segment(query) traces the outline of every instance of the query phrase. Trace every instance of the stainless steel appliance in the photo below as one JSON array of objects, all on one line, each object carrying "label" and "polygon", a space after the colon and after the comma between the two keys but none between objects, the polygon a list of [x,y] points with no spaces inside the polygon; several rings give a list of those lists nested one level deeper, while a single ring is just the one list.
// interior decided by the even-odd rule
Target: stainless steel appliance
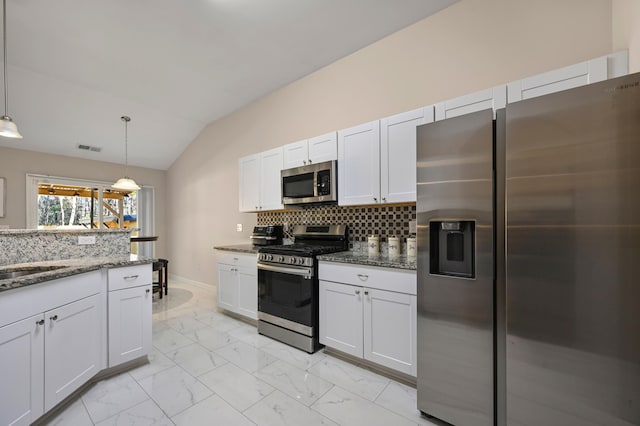
[{"label": "stainless steel appliance", "polygon": [[283,241],[283,225],[268,225],[266,226],[255,226],[252,234],[250,237],[254,246],[278,245],[282,245]]},{"label": "stainless steel appliance", "polygon": [[296,242],[292,245],[270,246],[261,248],[258,255],[258,332],[310,353],[316,352],[320,348],[318,329],[319,315],[318,311],[319,295],[319,286],[316,255],[348,250],[347,230],[345,225],[297,225],[292,232]]},{"label": "stainless steel appliance", "polygon": [[482,426],[494,424],[494,249],[493,111],[486,110],[418,127],[417,154],[418,296],[418,407],[423,412],[458,426]]},{"label": "stainless steel appliance", "polygon": [[335,160],[325,162],[287,169],[281,171],[282,194],[282,201],[284,205],[327,204],[334,204],[338,201],[336,180],[337,172],[337,162]]},{"label": "stainless steel appliance", "polygon": [[640,296],[637,265],[640,241],[640,74],[636,74],[511,104],[495,118],[489,110],[421,126],[418,130],[418,409],[457,426],[502,425],[609,425],[640,425],[640,310],[636,306]]}]

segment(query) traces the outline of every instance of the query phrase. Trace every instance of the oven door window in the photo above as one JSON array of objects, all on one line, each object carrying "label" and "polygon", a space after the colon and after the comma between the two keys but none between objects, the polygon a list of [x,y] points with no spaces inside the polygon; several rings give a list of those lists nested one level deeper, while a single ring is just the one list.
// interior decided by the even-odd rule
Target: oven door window
[{"label": "oven door window", "polygon": [[283,197],[292,198],[301,198],[314,197],[314,173],[305,173],[293,176],[283,177],[282,182]]},{"label": "oven door window", "polygon": [[279,272],[267,271],[258,269],[258,307],[259,311],[308,326],[313,326],[313,297],[313,279],[301,276]]}]

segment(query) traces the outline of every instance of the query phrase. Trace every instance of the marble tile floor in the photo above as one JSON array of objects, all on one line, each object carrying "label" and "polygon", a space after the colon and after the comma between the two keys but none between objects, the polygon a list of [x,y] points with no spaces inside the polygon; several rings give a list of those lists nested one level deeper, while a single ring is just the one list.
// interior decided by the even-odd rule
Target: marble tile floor
[{"label": "marble tile floor", "polygon": [[368,426],[439,425],[421,417],[416,408],[416,391],[412,388],[320,352],[311,355],[257,334],[255,327],[217,312],[215,288],[172,279],[168,297],[161,299],[154,297],[153,310],[153,352],[150,357],[150,363],[97,383],[48,424],[64,426],[91,426],[122,425],[135,426],[158,425],[195,426],[204,425],[313,426],[317,425]]}]

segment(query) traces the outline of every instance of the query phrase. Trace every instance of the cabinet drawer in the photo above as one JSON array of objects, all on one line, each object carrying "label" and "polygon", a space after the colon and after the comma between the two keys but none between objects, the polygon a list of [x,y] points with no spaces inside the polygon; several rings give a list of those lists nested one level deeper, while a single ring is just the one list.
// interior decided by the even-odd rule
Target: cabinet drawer
[{"label": "cabinet drawer", "polygon": [[55,308],[104,291],[104,276],[102,271],[98,270],[79,274],[7,291],[0,293],[0,326],[8,324]]},{"label": "cabinet drawer", "polygon": [[216,258],[218,263],[242,267],[255,268],[257,264],[257,254],[250,254],[231,252],[222,252],[218,251],[216,254]]},{"label": "cabinet drawer", "polygon": [[319,263],[319,279],[327,281],[338,282],[370,288],[390,291],[415,295],[417,286],[417,276],[415,271],[385,268],[328,262],[320,262]]},{"label": "cabinet drawer", "polygon": [[152,283],[152,264],[144,264],[117,268],[110,268],[108,271],[108,290],[111,291],[127,288],[131,288],[149,284]]}]

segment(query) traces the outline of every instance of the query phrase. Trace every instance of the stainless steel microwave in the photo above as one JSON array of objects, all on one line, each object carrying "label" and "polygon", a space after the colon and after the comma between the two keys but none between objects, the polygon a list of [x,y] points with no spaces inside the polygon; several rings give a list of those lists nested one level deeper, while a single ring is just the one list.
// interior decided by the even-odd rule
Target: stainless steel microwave
[{"label": "stainless steel microwave", "polygon": [[336,179],[337,173],[337,162],[333,160],[325,162],[287,169],[281,171],[282,201],[284,205],[327,204],[336,204],[338,199]]}]

